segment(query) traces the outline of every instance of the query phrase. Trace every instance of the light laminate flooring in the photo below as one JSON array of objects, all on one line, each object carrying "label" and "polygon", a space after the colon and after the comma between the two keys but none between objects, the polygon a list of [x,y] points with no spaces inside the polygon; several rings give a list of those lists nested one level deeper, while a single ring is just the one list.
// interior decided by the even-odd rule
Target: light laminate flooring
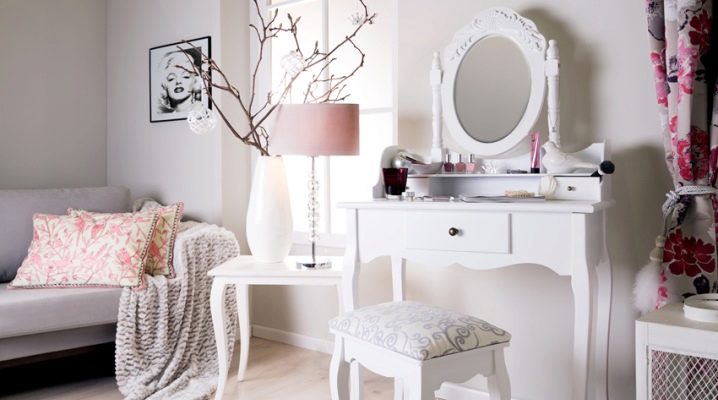
[{"label": "light laminate flooring", "polygon": [[[238,358],[238,349],[235,350],[231,369],[223,399],[260,400],[285,399],[292,400],[316,400],[329,399],[328,371],[330,359],[329,355],[257,338],[252,338],[247,372],[244,382],[238,382],[236,378]],[[0,394],[0,398],[11,400],[37,400],[42,399],[65,400],[120,400],[124,398],[117,389],[114,376],[97,377],[4,396]],[[388,400],[393,398],[393,381],[367,372],[365,376],[364,393],[364,400]],[[35,376],[35,380],[42,380],[43,376]]]}]

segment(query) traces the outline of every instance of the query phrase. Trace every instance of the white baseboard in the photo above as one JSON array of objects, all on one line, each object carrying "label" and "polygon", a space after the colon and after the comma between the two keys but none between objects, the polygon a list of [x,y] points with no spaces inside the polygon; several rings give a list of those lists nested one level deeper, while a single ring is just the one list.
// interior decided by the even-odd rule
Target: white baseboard
[{"label": "white baseboard", "polygon": [[[325,340],[259,325],[252,325],[252,336],[264,339],[287,344],[308,350],[317,351],[328,354],[333,354],[333,341]],[[462,400],[489,400],[489,396],[486,392],[476,389],[452,383],[445,383],[437,393],[438,396],[443,399]],[[511,400],[519,400],[514,398]]]},{"label": "white baseboard", "polygon": [[[441,387],[439,391],[437,391],[437,396],[442,399],[463,400],[489,400],[489,394],[481,390],[452,383],[444,383]],[[517,400],[519,399],[513,398],[511,400]]]},{"label": "white baseboard", "polygon": [[317,351],[328,354],[333,354],[333,341],[325,340],[272,328],[259,325],[252,325],[252,336],[287,344],[308,350]]}]

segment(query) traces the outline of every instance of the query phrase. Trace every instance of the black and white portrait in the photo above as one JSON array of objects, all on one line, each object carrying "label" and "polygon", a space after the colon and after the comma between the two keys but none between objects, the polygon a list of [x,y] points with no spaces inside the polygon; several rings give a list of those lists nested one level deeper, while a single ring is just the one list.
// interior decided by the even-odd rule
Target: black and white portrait
[{"label": "black and white portrait", "polygon": [[181,42],[156,47],[149,49],[150,72],[150,122],[170,121],[186,119],[189,111],[202,104],[208,108],[212,107],[204,90],[203,81],[196,71],[202,70],[202,58],[199,48],[207,57],[211,57],[211,51],[210,36],[187,41],[197,48],[197,50],[187,43]]}]

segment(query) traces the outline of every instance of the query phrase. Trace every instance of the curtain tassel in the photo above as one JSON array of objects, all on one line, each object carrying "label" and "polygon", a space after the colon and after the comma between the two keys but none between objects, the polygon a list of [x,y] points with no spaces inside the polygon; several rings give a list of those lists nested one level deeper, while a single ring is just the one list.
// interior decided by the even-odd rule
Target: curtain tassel
[{"label": "curtain tassel", "polygon": [[643,314],[657,308],[658,296],[658,289],[661,283],[660,278],[663,259],[664,247],[666,239],[663,235],[656,236],[655,246],[651,251],[649,255],[649,262],[641,268],[637,275],[633,290],[634,300],[635,307]]}]

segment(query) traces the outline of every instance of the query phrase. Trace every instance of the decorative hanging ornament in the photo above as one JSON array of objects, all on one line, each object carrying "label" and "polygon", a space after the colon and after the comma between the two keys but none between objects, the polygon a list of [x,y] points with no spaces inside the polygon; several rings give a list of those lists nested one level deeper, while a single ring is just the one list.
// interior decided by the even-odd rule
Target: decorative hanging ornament
[{"label": "decorative hanging ornament", "polygon": [[216,125],[216,120],[211,111],[203,105],[198,105],[191,110],[188,114],[187,121],[191,131],[198,135],[203,135],[211,131]]},{"label": "decorative hanging ornament", "polygon": [[282,68],[286,71],[288,75],[292,76],[296,75],[303,70],[306,65],[304,60],[301,55],[298,51],[292,51],[287,54],[281,58],[280,64]]}]

